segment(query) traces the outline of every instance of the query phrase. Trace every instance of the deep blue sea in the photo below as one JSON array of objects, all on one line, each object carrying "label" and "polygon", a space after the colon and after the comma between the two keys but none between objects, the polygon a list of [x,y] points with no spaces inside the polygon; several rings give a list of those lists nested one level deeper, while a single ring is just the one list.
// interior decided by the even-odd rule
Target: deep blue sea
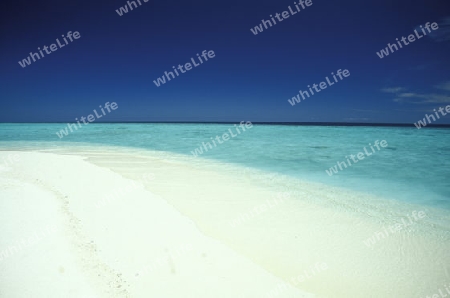
[{"label": "deep blue sea", "polygon": [[[443,208],[450,209],[450,128],[428,128],[419,130],[414,127],[307,126],[254,124],[252,128],[246,130],[202,154],[198,158],[215,160],[287,175],[315,182],[357,190],[395,200],[400,200]],[[30,149],[42,147],[43,141],[46,147],[56,147],[72,143],[121,146],[148,149],[189,155],[204,142],[212,143],[211,138],[225,134],[230,129],[236,134],[234,124],[155,124],[96,124],[84,125],[78,130],[61,139],[55,133],[68,126],[64,124],[0,124],[0,148]],[[385,140],[388,146],[345,169],[332,176],[327,175],[327,171],[339,161],[345,161],[347,156],[364,151],[364,147],[370,150],[369,142],[373,145],[376,140]]]}]

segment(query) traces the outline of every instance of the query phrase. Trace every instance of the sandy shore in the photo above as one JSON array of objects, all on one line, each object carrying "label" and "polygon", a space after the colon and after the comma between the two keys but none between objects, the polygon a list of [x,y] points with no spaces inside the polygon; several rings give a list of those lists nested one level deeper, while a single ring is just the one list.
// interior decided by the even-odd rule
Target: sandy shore
[{"label": "sandy shore", "polygon": [[[77,297],[81,298],[112,297],[263,297],[279,285],[281,280],[220,242],[201,233],[190,219],[182,215],[158,196],[111,171],[91,164],[79,157],[40,153],[18,152],[21,160],[9,166],[0,168],[0,234],[0,252],[8,251],[0,261],[0,297]],[[99,207],[96,203],[107,193],[118,189],[124,190],[122,201]],[[293,287],[285,290],[282,297],[310,297]],[[1,159],[15,152],[1,152]]]},{"label": "sandy shore", "polygon": [[[420,297],[432,294],[450,281],[447,247],[450,243],[448,216],[439,210],[383,200],[348,191],[247,172],[236,175],[235,169],[229,169],[217,163],[204,163],[200,160],[188,160],[136,150],[121,150],[117,148],[79,148],[48,150],[44,153],[17,152],[21,161],[0,169],[1,223],[0,252],[24,237],[47,225],[57,227],[55,232],[49,232],[39,241],[0,261],[0,297],[30,297],[26,291],[34,291],[36,297],[150,297],[293,297]],[[403,230],[378,240],[370,248],[363,242],[387,226],[397,222],[414,211],[423,211],[426,216]],[[0,159],[14,152],[1,152]]]}]

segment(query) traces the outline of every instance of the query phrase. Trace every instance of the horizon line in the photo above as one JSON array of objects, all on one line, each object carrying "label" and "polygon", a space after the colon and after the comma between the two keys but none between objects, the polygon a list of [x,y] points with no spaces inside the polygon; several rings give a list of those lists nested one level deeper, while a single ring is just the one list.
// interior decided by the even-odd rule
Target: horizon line
[{"label": "horizon line", "polygon": [[[388,127],[386,126],[399,127],[415,127],[414,124],[408,123],[383,123],[349,122],[283,122],[261,121],[256,122],[251,122],[252,124],[269,125],[281,125],[304,126],[381,126]],[[106,122],[100,121],[102,122],[93,122],[88,124],[235,124],[235,121],[128,121]],[[57,121],[53,122],[0,122],[0,124],[67,124],[73,122],[64,122]],[[450,128],[450,124],[428,124],[422,128],[428,127],[441,128]]]}]

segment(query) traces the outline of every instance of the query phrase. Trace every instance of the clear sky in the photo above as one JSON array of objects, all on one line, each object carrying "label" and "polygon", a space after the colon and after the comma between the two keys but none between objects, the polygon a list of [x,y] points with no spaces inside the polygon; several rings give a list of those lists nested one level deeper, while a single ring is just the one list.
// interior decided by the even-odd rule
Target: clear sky
[{"label": "clear sky", "polygon": [[[73,122],[75,117],[86,116],[105,102],[117,102],[119,109],[98,121],[200,121],[347,122],[414,123],[435,108],[450,105],[450,0],[312,0],[312,5],[257,35],[249,31],[271,15],[294,8],[294,0],[162,1],[151,0],[121,16],[115,11],[128,3],[124,0],[32,1],[15,0],[4,3],[0,13],[0,58],[1,122]],[[380,60],[376,53],[403,36],[413,34],[415,29],[428,22],[438,22],[439,29]],[[349,69],[350,76],[292,107],[287,101],[314,83],[319,83],[339,69]],[[158,87],[152,82],[175,66],[186,63],[204,50],[216,52],[214,58]],[[70,31],[78,31],[81,37],[24,68],[17,63],[45,45],[49,46]],[[435,124],[450,123],[449,114]]]}]

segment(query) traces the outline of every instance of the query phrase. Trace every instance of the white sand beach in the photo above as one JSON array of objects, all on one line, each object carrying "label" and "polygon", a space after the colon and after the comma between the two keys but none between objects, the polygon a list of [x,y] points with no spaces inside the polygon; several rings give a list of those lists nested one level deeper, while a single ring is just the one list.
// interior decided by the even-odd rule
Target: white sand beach
[{"label": "white sand beach", "polygon": [[[276,297],[423,297],[450,281],[448,247],[450,243],[446,215],[437,210],[383,200],[348,191],[300,182],[283,184],[285,180],[249,171],[236,176],[222,164],[136,150],[104,147],[73,147],[55,150],[0,152],[0,160],[12,154],[18,154],[21,160],[0,168],[0,297],[77,297],[81,298],[120,297],[222,297],[253,298]],[[362,242],[386,225],[394,222],[414,210],[424,211],[428,216],[406,229],[379,241],[369,248]]]},{"label": "white sand beach", "polygon": [[[0,251],[9,251],[0,262],[0,297],[166,297],[262,297],[282,281],[246,258],[235,252],[219,241],[202,234],[191,220],[181,214],[159,197],[144,189],[137,189],[127,194],[122,201],[110,204],[102,208],[96,208],[96,200],[109,191],[120,188],[128,189],[131,181],[109,170],[90,164],[79,157],[39,153],[18,152],[21,161],[8,168],[2,168],[0,173],[1,205],[1,230]],[[20,243],[22,238],[28,239],[45,226],[54,226],[56,231],[34,241]],[[296,288],[286,289],[285,297],[309,297]],[[0,159],[7,155],[13,152],[1,152]]]}]

